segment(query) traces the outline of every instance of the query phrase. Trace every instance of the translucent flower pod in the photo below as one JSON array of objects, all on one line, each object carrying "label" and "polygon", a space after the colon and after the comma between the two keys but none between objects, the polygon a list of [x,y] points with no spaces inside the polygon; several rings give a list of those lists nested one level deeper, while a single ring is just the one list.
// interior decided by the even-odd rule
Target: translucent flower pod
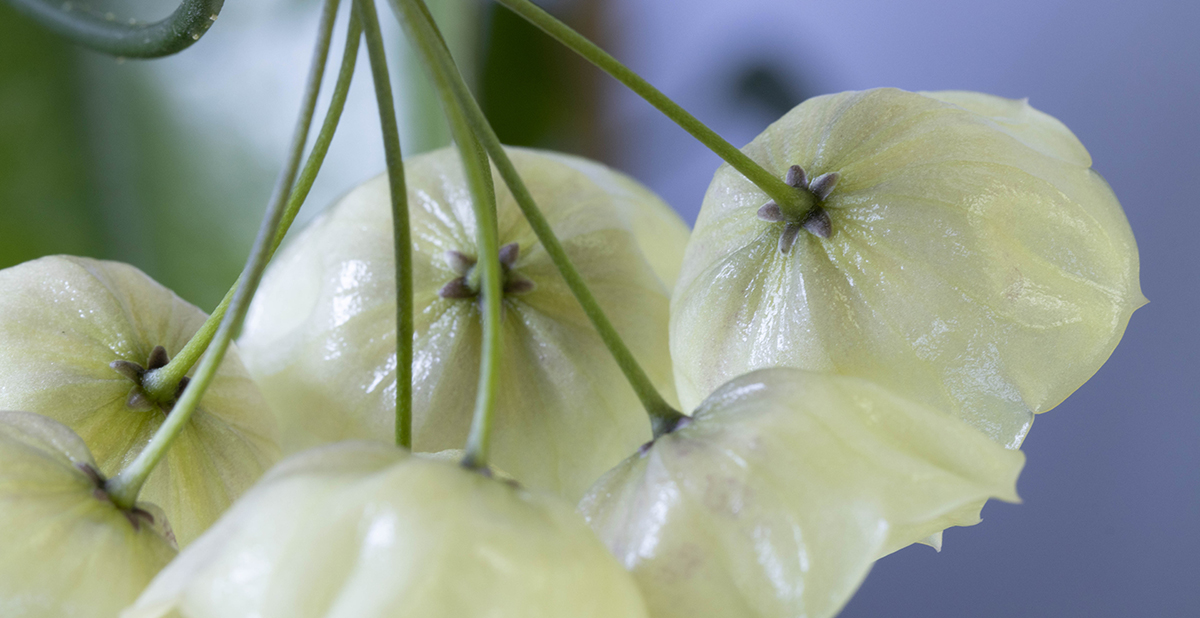
[{"label": "translucent flower pod", "polygon": [[23,412],[0,412],[0,615],[9,618],[111,618],[136,599],[157,572],[175,556],[176,550],[168,522],[157,507],[142,502],[127,512],[114,505],[103,490],[103,477],[83,440],[62,424],[40,415]]},{"label": "translucent flower pod", "polygon": [[[294,239],[274,260],[252,305],[240,343],[249,368],[279,417],[285,453],[344,439],[393,440],[395,405],[395,290],[390,195],[386,177],[379,177],[355,189]],[[650,438],[649,423],[636,397],[497,174],[495,179],[504,285],[502,353],[491,459],[529,487],[557,493],[574,503],[596,478]],[[667,336],[670,287],[681,262],[688,229],[667,205],[633,181],[602,166],[573,157],[512,148],[510,156],[565,249],[632,352],[667,399],[675,400]],[[466,441],[477,386],[481,340],[481,316],[477,299],[475,220],[457,150],[445,149],[408,159],[405,164],[413,244],[415,308],[413,446],[417,452],[459,448]]]},{"label": "translucent flower pod", "polygon": [[723,385],[699,406],[692,418],[611,470],[587,494],[578,507],[595,531],[636,580],[654,618],[794,617],[823,618],[835,615],[855,591],[876,558],[952,526],[977,523],[974,504],[991,497],[1016,502],[1015,482],[1025,460],[1022,452],[1006,449],[955,417],[914,402],[862,379],[781,368],[755,371]]},{"label": "translucent flower pod", "polygon": [[[624,227],[634,235],[638,249],[668,291],[672,291],[681,271],[684,251],[690,236],[690,230],[675,211],[653,192],[635,180],[595,161],[552,151],[528,151],[569,167],[581,173],[611,197],[611,202]],[[516,152],[524,149],[510,148],[509,152]]]},{"label": "translucent flower pod", "polygon": [[788,213],[728,165],[718,170],[706,195],[672,302],[671,342],[680,399],[692,407],[726,380],[759,367],[786,366],[865,377],[939,409],[948,409],[1007,447],[1019,447],[1035,414],[1051,409],[1094,374],[1115,348],[1134,309],[1145,302],[1139,288],[1137,247],[1122,209],[1075,136],[1058,121],[1022,102],[971,92],[918,93],[881,89],[811,98],[785,115],[742,150],[786,181],[817,207],[801,220]]},{"label": "translucent flower pod", "polygon": [[636,585],[566,502],[518,489],[513,483],[490,478],[447,462],[411,456],[401,448],[360,440],[319,447],[284,460],[237,503],[223,519],[158,576],[122,618],[477,618],[642,618],[647,615]]},{"label": "translucent flower pod", "polygon": [[[53,255],[0,271],[0,408],[27,410],[53,418],[71,428],[86,442],[104,476],[112,476],[139,454],[169,413],[171,405],[151,402],[142,391],[139,373],[173,358],[204,322],[206,315],[129,264]],[[163,508],[182,547],[201,533],[279,457],[274,417],[238,358],[237,351],[231,348],[188,424],[144,485],[140,497]]]}]

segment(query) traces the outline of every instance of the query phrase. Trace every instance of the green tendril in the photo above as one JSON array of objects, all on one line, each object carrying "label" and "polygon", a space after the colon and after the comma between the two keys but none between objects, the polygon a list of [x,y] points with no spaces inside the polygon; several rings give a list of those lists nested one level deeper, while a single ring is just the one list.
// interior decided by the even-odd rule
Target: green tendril
[{"label": "green tendril", "polygon": [[250,300],[260,281],[272,252],[272,247],[299,169],[299,162],[306,142],[323,76],[339,0],[325,0],[316,45],[301,109],[294,132],[288,159],[278,178],[270,201],[236,291],[209,347],[201,360],[194,377],[149,443],[132,462],[107,482],[105,488],[115,504],[125,509],[133,508],[140,489],[172,443],[182,432],[215,374],[236,331],[245,317]]},{"label": "green tendril", "polygon": [[110,13],[101,16],[91,13],[71,0],[60,2],[49,2],[42,0],[7,0],[11,6],[48,29],[80,45],[114,56],[132,58],[157,58],[177,53],[187,48],[200,39],[216,20],[223,6],[224,0],[183,0],[173,13],[163,20],[149,24],[139,23],[135,20],[119,21]]}]

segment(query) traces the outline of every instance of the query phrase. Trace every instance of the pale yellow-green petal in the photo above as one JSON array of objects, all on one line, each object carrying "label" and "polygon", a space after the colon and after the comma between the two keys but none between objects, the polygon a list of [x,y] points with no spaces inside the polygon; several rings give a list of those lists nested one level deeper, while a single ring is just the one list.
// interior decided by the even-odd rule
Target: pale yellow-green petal
[{"label": "pale yellow-green petal", "polygon": [[111,618],[136,598],[158,571],[172,559],[176,552],[162,512],[150,505],[141,502],[137,506],[152,515],[153,524],[142,516],[137,527],[99,491],[96,482],[81,467],[96,465],[84,442],[67,427],[40,415],[21,412],[0,412],[0,616],[7,618]]},{"label": "pale yellow-green petal", "polygon": [[1028,146],[1045,154],[1085,167],[1090,167],[1092,163],[1091,157],[1075,135],[1059,120],[1030,106],[1027,99],[1014,100],[971,91],[938,91],[919,93],[955,105],[990,119],[1002,130],[1008,132]]},{"label": "pale yellow-green petal", "polygon": [[[72,428],[88,445],[104,475],[112,476],[136,457],[166,417],[162,409],[132,409],[126,404],[136,384],[109,366],[119,359],[145,365],[153,348],[161,344],[172,358],[204,321],[205,315],[130,265],[75,257],[51,256],[0,271],[0,408],[28,410],[54,418]],[[274,419],[238,357],[237,349],[231,349],[185,430],[146,482],[140,497],[165,509],[182,546],[196,537],[278,457]]]},{"label": "pale yellow-green petal", "polygon": [[320,447],[285,460],[161,575],[122,617],[227,618],[237,616],[276,618],[643,618],[647,613],[634,583],[568,505],[466,470],[453,463],[411,457],[395,447],[369,442],[351,442]]},{"label": "pale yellow-green petal", "polygon": [[776,248],[783,225],[759,220],[755,212],[768,198],[728,166],[719,169],[705,199],[672,302],[672,352],[681,402],[692,407],[726,380],[759,367],[788,366],[866,377],[938,408],[949,409],[1008,447],[1019,447],[1035,414],[1051,409],[1096,371],[1118,343],[1132,311],[1144,301],[1139,289],[1137,247],[1120,207],[1104,180],[1087,167],[1086,152],[1061,124],[1022,103],[967,93],[934,93],[938,98],[888,89],[816,97],[793,109],[743,150],[782,177],[790,164],[802,165],[810,177],[836,171],[841,179],[824,204],[834,230],[826,240],[803,232],[788,255]]},{"label": "pale yellow-green petal", "polygon": [[[287,452],[342,439],[393,440],[395,390],[394,284],[390,210],[386,178],[380,177],[355,189],[282,251],[268,272],[253,305],[240,343],[251,369],[279,417]],[[597,477],[650,437],[648,421],[634,394],[496,174],[500,243],[517,243],[521,250],[513,271],[536,284],[532,292],[505,298],[503,320],[503,358],[492,442],[492,460],[525,484],[576,500]],[[511,148],[510,155],[565,248],[612,321],[657,386],[669,400],[675,400],[667,337],[670,273],[678,271],[687,228],[651,193],[607,168],[571,157]],[[464,445],[473,412],[480,354],[480,314],[473,299],[442,299],[438,290],[460,275],[445,258],[449,250],[476,257],[474,215],[456,151],[448,149],[408,159],[406,166],[414,261],[414,450],[433,452]],[[665,221],[661,242],[646,250],[650,221]]]},{"label": "pale yellow-green petal", "polygon": [[691,232],[676,212],[655,194],[636,181],[599,163],[584,158],[544,150],[540,155],[563,163],[583,173],[613,198],[612,202],[636,238],[640,250],[656,274],[669,290],[673,288],[682,267],[682,257]]},{"label": "pale yellow-green petal", "polygon": [[974,523],[961,515],[962,509],[990,497],[1016,501],[1015,482],[1025,457],[995,444],[982,433],[951,416],[897,396],[875,384],[859,379],[787,369],[767,369],[744,375],[722,386],[696,410],[691,424],[657,440],[652,447],[627,459],[595,485],[579,506],[599,536],[636,579],[655,618],[792,617],[824,618],[835,614],[857,588],[875,559],[900,547],[931,537],[948,525]]}]

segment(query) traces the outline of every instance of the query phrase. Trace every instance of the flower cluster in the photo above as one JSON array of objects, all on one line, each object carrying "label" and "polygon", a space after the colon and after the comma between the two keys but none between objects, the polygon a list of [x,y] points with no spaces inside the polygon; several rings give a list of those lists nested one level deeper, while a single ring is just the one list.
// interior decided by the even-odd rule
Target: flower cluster
[{"label": "flower cluster", "polygon": [[[499,255],[476,242],[480,219],[456,148],[405,161],[413,276],[412,450],[393,445],[397,382],[397,278],[389,183],[382,177],[356,188],[279,253],[265,276],[239,340],[135,501],[109,479],[136,460],[191,387],[182,376],[166,387],[155,381],[204,323],[203,314],[128,265],[54,256],[0,271],[0,410],[0,443],[0,613],[5,616],[184,617],[826,617],[836,615],[880,556],[919,541],[939,546],[944,528],[975,524],[986,499],[1014,500],[1024,457],[1018,449],[1036,415],[1054,407],[1095,372],[1115,347],[1141,298],[1136,245],[1118,203],[1069,129],[1023,102],[966,92],[915,93],[883,89],[815,97],[788,113],[742,150],[793,192],[778,200],[729,165],[718,169],[693,232],[652,192],[602,165],[560,154],[511,148],[507,155],[616,334],[600,332],[497,171],[494,193]],[[499,260],[502,303],[491,456],[496,468],[457,465],[454,450],[470,440],[484,344],[484,260]],[[609,355],[611,335],[623,340],[662,401],[685,411],[649,422],[625,364]]]}]

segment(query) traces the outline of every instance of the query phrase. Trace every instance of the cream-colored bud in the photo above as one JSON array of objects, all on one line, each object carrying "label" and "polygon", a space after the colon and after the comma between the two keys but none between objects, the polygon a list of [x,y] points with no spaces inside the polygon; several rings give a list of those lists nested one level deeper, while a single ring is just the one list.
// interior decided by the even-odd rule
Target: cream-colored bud
[{"label": "cream-colored bud", "polygon": [[680,397],[685,407],[694,406],[726,380],[757,368],[785,366],[865,377],[939,409],[948,409],[1010,449],[1021,445],[1035,414],[1054,407],[1092,375],[1114,350],[1134,309],[1145,302],[1139,289],[1137,248],[1122,209],[1077,139],[1058,121],[1024,103],[976,93],[954,92],[916,94],[890,88],[814,97],[789,112],[742,150],[782,178],[797,164],[811,179],[836,172],[837,182],[817,204],[828,225],[780,244],[804,222],[760,220],[767,196],[727,165],[718,170],[706,195],[672,302],[671,345]]},{"label": "cream-colored bud", "polygon": [[[279,418],[286,452],[349,438],[393,441],[395,398],[395,287],[390,195],[386,178],[380,177],[355,189],[296,238],[273,262],[253,303],[240,342],[247,364]],[[637,398],[498,175],[494,177],[505,280],[501,361],[490,458],[522,483],[576,501],[594,480],[651,437],[649,424]],[[665,398],[675,399],[667,336],[670,289],[681,263],[688,228],[663,202],[637,183],[605,167],[575,157],[511,148],[509,154],[567,253],[619,333]],[[481,342],[481,318],[470,270],[477,261],[475,218],[457,150],[444,149],[405,161],[414,263],[413,448],[419,452],[458,448],[465,443],[475,401]]]},{"label": "cream-colored bud", "polygon": [[7,618],[112,618],[138,596],[157,572],[176,555],[175,544],[165,517],[157,507],[141,502],[128,512],[115,506],[104,492],[97,465],[83,440],[66,426],[41,415],[23,412],[0,412],[0,616]]},{"label": "cream-colored bud", "polygon": [[[95,456],[102,474],[112,477],[137,456],[170,412],[170,403],[153,403],[141,392],[137,376],[154,356],[174,357],[204,322],[205,314],[130,265],[69,256],[51,256],[0,271],[0,409],[26,410],[53,418],[77,432]],[[196,537],[279,457],[274,419],[234,349],[230,350],[183,432],[147,480],[139,497],[164,508],[182,547]]]},{"label": "cream-colored bud", "polygon": [[122,618],[229,618],[251,615],[260,618],[646,618],[645,609],[635,584],[568,504],[548,496],[534,494],[447,462],[412,456],[402,449],[374,442],[349,442],[319,447],[284,460],[249,492],[207,533],[164,570]]},{"label": "cream-colored bud", "polygon": [[835,615],[860,584],[874,560],[891,551],[928,537],[949,526],[976,524],[977,503],[992,497],[1016,502],[1015,482],[1025,460],[1022,452],[1005,449],[955,417],[911,401],[865,380],[789,369],[765,369],[742,376],[722,386],[699,406],[691,419],[612,470],[591,489],[578,508],[637,582],[654,618],[796,617],[825,618]]}]

